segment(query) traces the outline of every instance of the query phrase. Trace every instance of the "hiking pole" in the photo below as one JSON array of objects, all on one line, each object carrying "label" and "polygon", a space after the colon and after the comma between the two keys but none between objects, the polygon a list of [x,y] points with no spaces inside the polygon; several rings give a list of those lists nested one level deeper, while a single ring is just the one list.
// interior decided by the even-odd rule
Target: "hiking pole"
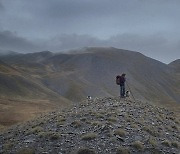
[{"label": "hiking pole", "polygon": [[127,81],[126,81],[129,91],[130,89],[130,93],[131,93],[134,100],[136,103],[136,100],[133,94],[129,85]]}]

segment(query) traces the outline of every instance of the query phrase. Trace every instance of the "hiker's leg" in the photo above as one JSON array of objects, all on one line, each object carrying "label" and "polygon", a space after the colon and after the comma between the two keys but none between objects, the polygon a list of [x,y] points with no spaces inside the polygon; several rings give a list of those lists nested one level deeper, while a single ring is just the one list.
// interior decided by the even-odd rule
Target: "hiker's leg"
[{"label": "hiker's leg", "polygon": [[125,85],[123,85],[122,88],[122,96],[125,96]]},{"label": "hiker's leg", "polygon": [[120,87],[120,95],[122,98],[123,94],[123,89],[121,85]]}]

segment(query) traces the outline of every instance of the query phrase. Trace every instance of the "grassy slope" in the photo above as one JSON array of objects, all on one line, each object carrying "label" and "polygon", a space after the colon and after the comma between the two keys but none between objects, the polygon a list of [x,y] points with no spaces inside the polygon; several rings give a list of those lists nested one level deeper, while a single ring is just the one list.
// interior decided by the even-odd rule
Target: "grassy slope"
[{"label": "grassy slope", "polygon": [[[4,63],[0,65],[0,79],[1,77],[0,84],[1,98],[8,102],[8,98],[15,98],[12,100],[18,100],[13,102],[16,102],[18,107],[10,106],[18,112],[23,111],[29,113],[33,105],[35,111],[39,108],[36,113],[46,110],[52,109],[50,103],[43,108],[37,107],[43,105],[42,100],[49,102],[56,102],[54,108],[60,104],[69,102],[69,100],[76,101],[74,102],[84,99],[88,94],[94,97],[115,96],[119,95],[119,87],[115,83],[115,76],[120,73],[126,72],[129,85],[136,99],[143,99],[167,105],[177,109],[177,105],[173,103],[178,100],[180,85],[177,77],[170,73],[171,69],[167,65],[144,56],[140,53],[121,50],[113,48],[87,48],[85,52],[81,53],[57,54],[53,54],[49,52],[44,52],[32,54],[21,54],[10,57],[5,57],[2,59],[10,65],[4,65]],[[23,101],[29,104],[26,110],[20,107]],[[9,112],[15,114],[12,110],[8,109]],[[39,102],[35,106],[32,102]],[[19,100],[23,100],[21,103],[18,103]]]},{"label": "grassy slope", "polygon": [[29,76],[21,70],[16,69],[0,61],[0,116],[0,125],[1,125],[0,129],[13,124],[27,120],[33,118],[41,113],[48,112],[53,110],[57,108],[61,108],[68,105],[70,102],[66,99],[60,96],[55,92],[49,89],[43,85],[35,78]]}]

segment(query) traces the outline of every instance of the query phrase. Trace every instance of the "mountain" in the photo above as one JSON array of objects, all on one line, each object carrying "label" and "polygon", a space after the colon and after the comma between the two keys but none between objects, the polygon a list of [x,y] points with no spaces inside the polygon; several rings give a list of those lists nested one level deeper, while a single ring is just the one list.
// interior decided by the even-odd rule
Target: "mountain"
[{"label": "mountain", "polygon": [[4,126],[8,126],[25,120],[30,119],[43,112],[51,111],[51,110],[61,106],[70,101],[60,96],[55,92],[49,89],[40,82],[19,69],[15,68],[12,66],[3,62],[4,61],[0,61],[0,115],[1,113],[0,120],[0,128]]},{"label": "mountain", "polygon": [[162,154],[169,153],[178,154],[180,149],[179,134],[179,117],[173,112],[164,108],[138,101],[134,102],[128,99],[121,100],[118,98],[107,97],[105,98],[97,98],[79,102],[71,108],[60,111],[53,112],[23,124],[14,126],[10,129],[0,134],[0,153],[36,154],[43,153],[47,153],[78,154],[127,154],[131,153],[136,154],[151,154],[149,153],[158,154]]},{"label": "mountain", "polygon": [[180,59],[178,59],[174,61],[169,64],[169,66],[173,68],[174,69],[176,73],[180,73]]},{"label": "mountain", "polygon": [[172,102],[180,102],[179,87],[177,85],[177,78],[172,75],[172,69],[170,66],[145,56],[140,53],[124,50],[113,48],[85,48],[79,51],[69,53],[65,54],[65,53],[54,54],[48,51],[37,53],[26,54],[22,54],[10,57],[4,57],[3,60],[15,68],[24,72],[35,78],[48,88],[62,96],[70,100],[74,101],[78,101],[84,98],[88,95],[90,95],[94,97],[99,96],[116,96],[119,92],[119,88],[115,84],[115,76],[124,72],[127,74],[127,82],[132,92],[137,99],[145,99],[151,101],[155,101],[163,103]]},{"label": "mountain", "polygon": [[9,50],[6,50],[0,49],[0,56],[12,55],[19,54],[17,52]]},{"label": "mountain", "polygon": [[[93,97],[118,96],[119,94],[119,87],[115,83],[115,76],[122,73],[127,73],[127,89],[131,91],[131,97],[134,96],[135,100],[141,100],[171,107],[177,108],[180,101],[180,87],[179,80],[172,66],[160,62],[145,56],[142,53],[125,50],[113,48],[89,47],[90,48],[85,48],[71,52],[65,53],[52,53],[48,51],[45,51],[37,53],[21,54],[2,56],[0,58],[3,62],[17,71],[19,75],[2,78],[5,80],[1,84],[6,87],[7,91],[3,91],[2,95],[6,95],[8,92],[12,91],[10,97],[14,94],[15,97],[27,98],[27,97],[44,100],[50,100],[56,98],[56,102],[67,104],[66,102],[78,102],[84,99],[89,95]],[[15,87],[11,90],[10,86]],[[9,87],[7,84],[3,85],[5,83],[9,83]],[[18,85],[22,85],[19,88]]]},{"label": "mountain", "polygon": [[168,65],[171,69],[173,71],[172,74],[174,77],[175,79],[176,77],[176,82],[177,82],[176,86],[179,90],[175,92],[177,92],[177,94],[180,94],[180,59],[178,59],[172,62]]}]

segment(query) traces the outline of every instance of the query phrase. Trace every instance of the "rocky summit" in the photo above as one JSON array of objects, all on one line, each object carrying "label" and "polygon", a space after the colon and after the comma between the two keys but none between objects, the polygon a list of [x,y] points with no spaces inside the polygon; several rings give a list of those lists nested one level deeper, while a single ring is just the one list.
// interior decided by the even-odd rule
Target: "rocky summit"
[{"label": "rocky summit", "polygon": [[165,154],[163,153],[177,154],[180,150],[180,134],[179,129],[180,119],[171,111],[164,108],[149,104],[150,103],[137,101],[135,102],[129,99],[112,98],[95,98],[83,101],[70,108],[52,112],[46,115],[43,115],[36,119],[14,126],[0,134],[0,153],[34,154],[110,154],[141,154],[139,153],[148,154]]}]

